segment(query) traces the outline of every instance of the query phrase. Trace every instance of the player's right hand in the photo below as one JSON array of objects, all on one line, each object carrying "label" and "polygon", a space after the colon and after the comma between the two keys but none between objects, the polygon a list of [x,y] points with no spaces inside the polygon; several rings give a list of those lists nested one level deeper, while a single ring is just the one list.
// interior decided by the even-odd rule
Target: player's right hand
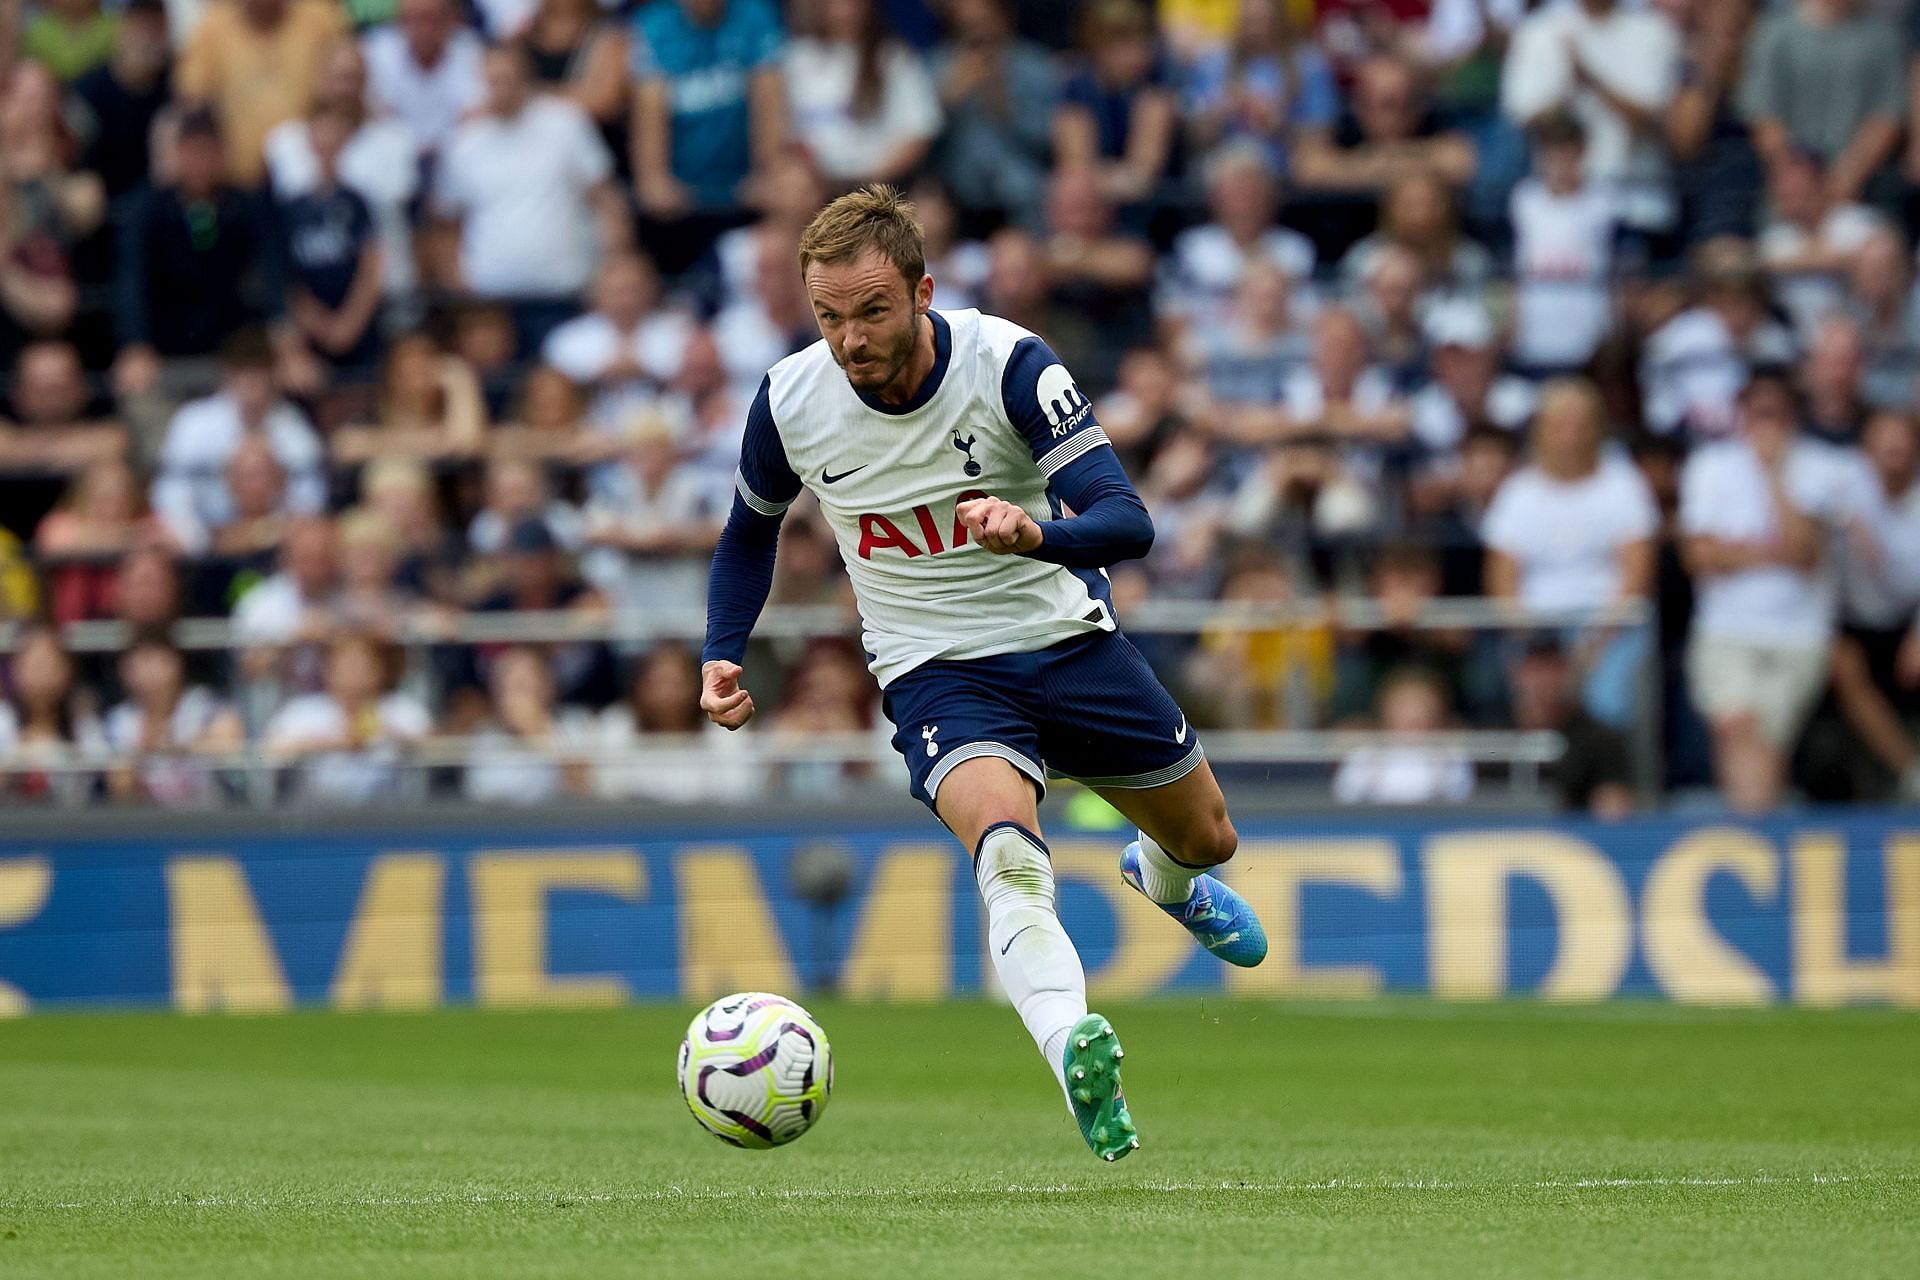
[{"label": "player's right hand", "polygon": [[723,660],[712,660],[703,664],[700,706],[713,722],[729,730],[738,730],[752,718],[755,709],[752,696],[738,684],[743,670],[738,664]]}]

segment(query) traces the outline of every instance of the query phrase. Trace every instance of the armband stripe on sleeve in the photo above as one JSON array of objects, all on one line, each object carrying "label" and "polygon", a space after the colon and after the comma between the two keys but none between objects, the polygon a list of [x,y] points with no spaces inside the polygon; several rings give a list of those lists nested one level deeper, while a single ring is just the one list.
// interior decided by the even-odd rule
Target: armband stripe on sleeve
[{"label": "armband stripe on sleeve", "polygon": [[782,502],[769,502],[752,491],[743,473],[736,471],[736,490],[749,507],[763,516],[774,517],[782,515],[792,503],[792,499]]},{"label": "armband stripe on sleeve", "polygon": [[1105,431],[1096,423],[1075,434],[1050,450],[1039,459],[1037,465],[1044,476],[1050,476],[1093,448],[1110,443]]}]

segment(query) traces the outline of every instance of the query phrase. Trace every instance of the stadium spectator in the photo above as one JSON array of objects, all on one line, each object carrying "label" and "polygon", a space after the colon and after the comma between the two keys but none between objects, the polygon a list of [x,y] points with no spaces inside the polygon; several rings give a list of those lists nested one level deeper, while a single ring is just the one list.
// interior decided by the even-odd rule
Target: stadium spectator
[{"label": "stadium spectator", "polygon": [[1798,0],[1761,21],[1751,38],[1739,100],[1752,132],[1753,145],[1769,169],[1779,165],[1795,145],[1807,148],[1827,163],[1827,189],[1838,202],[1886,200],[1899,181],[1888,168],[1901,136],[1908,109],[1904,46],[1899,32],[1888,21],[1865,12],[1861,0]]},{"label": "stadium spectator", "polygon": [[168,37],[166,8],[161,0],[129,0],[119,16],[111,59],[74,79],[66,101],[80,145],[78,166],[99,176],[109,199],[117,202],[148,182],[153,174],[150,150],[155,121],[171,99],[171,50]]},{"label": "stadium spectator", "polygon": [[1487,551],[1485,594],[1514,603],[1527,613],[1585,615],[1567,627],[1566,641],[1579,649],[1583,703],[1588,711],[1607,724],[1622,728],[1631,722],[1639,702],[1640,672],[1649,650],[1643,629],[1621,629],[1615,611],[1651,598],[1658,513],[1644,478],[1626,457],[1608,450],[1604,409],[1591,383],[1567,378],[1544,386],[1531,434],[1532,461],[1503,483],[1480,529]]},{"label": "stadium spectator", "polygon": [[484,64],[488,95],[482,109],[458,127],[440,159],[435,181],[435,210],[459,230],[458,265],[449,283],[483,297],[507,301],[513,308],[520,353],[535,354],[546,336],[577,309],[576,297],[588,286],[600,253],[627,247],[631,234],[625,204],[612,179],[612,156],[584,113],[566,99],[533,96],[527,55],[515,46],[489,49]]},{"label": "stadium spectator", "polygon": [[[599,798],[683,803],[742,800],[764,792],[759,772],[739,758],[753,740],[752,735],[731,733],[706,720],[698,711],[699,675],[697,656],[679,642],[664,642],[647,651],[633,666],[624,697],[599,714],[592,782],[594,794]],[[791,535],[783,530],[783,545]]]},{"label": "stadium spectator", "polygon": [[[608,605],[605,596],[582,580],[544,522],[534,517],[520,521],[508,532],[496,557],[497,585],[474,606],[480,613],[568,613],[590,626],[597,626]],[[554,645],[549,657],[561,702],[603,707],[617,696],[617,678],[611,653],[602,641],[584,640]],[[485,649],[468,655],[478,669],[463,682],[470,687],[482,685],[495,650]]]},{"label": "stadium spectator", "polygon": [[1866,348],[1866,368],[1863,375],[1867,398],[1874,403],[1896,405],[1910,403],[1914,394],[1913,353],[1920,348],[1920,312],[1916,312],[1912,260],[1901,234],[1885,225],[1868,236],[1855,255],[1846,313],[1856,324]]},{"label": "stadium spectator", "polygon": [[120,19],[103,11],[100,0],[49,0],[21,24],[19,34],[19,56],[42,65],[62,82],[71,82],[112,57]]},{"label": "stadium spectator", "polygon": [[1209,158],[1205,171],[1210,221],[1180,232],[1161,264],[1155,307],[1160,320],[1206,330],[1227,318],[1236,294],[1250,267],[1259,262],[1277,267],[1302,288],[1310,284],[1317,261],[1313,245],[1303,234],[1274,224],[1280,204],[1279,173],[1260,149],[1241,142],[1224,147]]},{"label": "stadium spectator", "polygon": [[265,176],[264,146],[275,125],[303,116],[312,106],[324,48],[346,32],[345,14],[339,5],[326,0],[211,0],[181,53],[174,86],[181,99],[214,109],[222,122],[228,171],[239,187],[255,188]]},{"label": "stadium spectator", "polygon": [[958,206],[969,218],[998,217],[1033,230],[1040,225],[1049,171],[1053,106],[1059,91],[1058,77],[1047,51],[1016,35],[1012,0],[951,0],[946,9],[950,38],[936,51],[931,66],[947,124],[935,158],[941,178]]},{"label": "stadium spectator", "polygon": [[436,157],[450,140],[464,117],[481,106],[486,93],[482,67],[485,43],[477,33],[463,25],[455,0],[396,0],[392,21],[367,33],[362,39],[371,105],[405,125],[422,157]]},{"label": "stadium spectator", "polygon": [[735,297],[714,318],[711,327],[714,346],[730,383],[748,404],[768,368],[784,357],[818,340],[817,324],[795,264],[795,245],[778,228],[764,227],[754,229],[754,275],[752,291]]},{"label": "stadium spectator", "polygon": [[360,491],[364,507],[380,514],[394,532],[399,548],[395,582],[412,594],[444,606],[453,603],[457,593],[457,572],[464,549],[460,539],[443,522],[432,478],[424,464],[410,459],[384,458],[369,465],[362,474]]},{"label": "stadium spectator", "polygon": [[867,181],[900,182],[923,164],[939,131],[942,119],[937,90],[918,54],[890,34],[874,0],[818,0],[815,31],[797,37],[786,51],[785,80],[794,135],[828,179],[845,186]]},{"label": "stadium spectator", "polygon": [[18,207],[14,215],[29,231],[50,236],[64,251],[70,250],[100,227],[106,212],[105,188],[100,175],[72,165],[77,145],[64,113],[61,87],[48,69],[30,62],[13,67],[0,98],[0,161]]},{"label": "stadium spectator", "polygon": [[128,441],[124,425],[95,413],[79,354],[69,342],[40,340],[23,348],[16,363],[0,420],[0,472],[21,471],[68,476],[99,462],[117,462],[126,456]]},{"label": "stadium spectator", "polygon": [[422,610],[420,597],[398,580],[402,545],[398,531],[378,512],[361,506],[347,511],[336,521],[339,553],[339,591],[329,610],[336,626],[390,636],[411,625],[439,615]]},{"label": "stadium spectator", "polygon": [[657,417],[637,424],[628,437],[624,458],[617,464],[595,470],[584,512],[589,553],[583,561],[583,573],[619,609],[636,614],[661,610],[667,601],[699,601],[730,494],[718,495],[693,469],[679,466],[671,425]]},{"label": "stadium spectator", "polygon": [[[718,305],[754,289],[760,243],[767,240],[796,247],[808,222],[827,202],[828,194],[822,177],[804,149],[788,145],[772,157],[754,184],[759,218],[754,222],[732,227],[714,241],[713,249],[720,269],[716,297]],[[698,271],[682,276],[704,286]],[[649,254],[657,247],[649,241]]]},{"label": "stadium spectator", "polygon": [[1170,66],[1158,47],[1152,16],[1140,0],[1098,0],[1086,9],[1081,25],[1085,63],[1066,79],[1052,120],[1055,164],[1060,171],[1092,170],[1101,195],[1117,206],[1141,206],[1158,197],[1177,160],[1178,110]]},{"label": "stadium spectator", "polygon": [[1210,593],[1218,578],[1217,554],[1229,509],[1229,496],[1219,479],[1218,453],[1212,443],[1196,430],[1176,432],[1165,441],[1142,478],[1141,492],[1155,514],[1156,538],[1143,567],[1163,594],[1192,597]]},{"label": "stadium spectator", "polygon": [[1523,378],[1503,372],[1492,321],[1476,301],[1455,301],[1432,309],[1426,319],[1426,334],[1432,379],[1409,400],[1410,427],[1414,441],[1430,460],[1452,459],[1471,431],[1488,428],[1517,434],[1530,419],[1538,397],[1534,385]]},{"label": "stadium spectator", "polygon": [[211,396],[185,405],[174,416],[167,429],[152,490],[152,505],[178,543],[192,554],[206,551],[213,532],[233,520],[234,504],[226,476],[227,463],[245,440],[260,439],[288,476],[288,509],[303,514],[322,511],[326,499],[325,448],[299,408],[280,396],[274,384],[273,356],[263,338],[242,334],[223,349],[221,390]]},{"label": "stadium spectator", "polygon": [[292,321],[303,339],[342,376],[356,377],[371,373],[378,366],[381,338],[377,321],[386,280],[385,255],[368,202],[344,181],[341,167],[344,151],[357,128],[354,116],[341,109],[321,108],[308,121],[307,141],[317,168],[313,187],[282,202],[278,219],[284,238],[283,254],[288,265],[287,302]]},{"label": "stadium spectator", "polygon": [[74,663],[51,628],[37,625],[24,628],[16,636],[4,696],[0,701],[0,792],[13,801],[48,801],[69,805],[83,802],[95,792],[104,745],[97,720],[76,684]]},{"label": "stadium spectator", "polygon": [[1723,235],[1752,236],[1764,178],[1761,167],[1735,101],[1755,8],[1750,0],[1697,0],[1679,7],[1675,20],[1682,24],[1684,41],[1678,87],[1664,117],[1664,138],[1673,160],[1676,189],[1685,221],[1681,231],[1688,246]]},{"label": "stadium spectator", "polygon": [[551,366],[538,366],[527,373],[512,420],[490,431],[486,448],[490,457],[527,459],[554,466],[567,466],[598,462],[617,451],[617,442],[588,420],[588,401],[584,388]]},{"label": "stadium spectator", "polygon": [[320,687],[324,659],[320,647],[335,631],[334,609],[340,586],[339,549],[336,527],[324,517],[311,516],[289,521],[279,552],[279,569],[240,594],[233,611],[233,634],[241,649],[241,671],[249,680],[269,686],[260,696],[269,696],[274,682],[301,693]]},{"label": "stadium spectator", "polygon": [[1309,191],[1360,197],[1355,206],[1366,206],[1405,175],[1415,172],[1436,173],[1450,188],[1460,188],[1475,174],[1475,151],[1465,135],[1445,129],[1423,98],[1418,77],[1412,66],[1395,57],[1380,54],[1361,65],[1353,89],[1349,112],[1330,130],[1305,133],[1293,152],[1292,175],[1295,185]]},{"label": "stadium spectator", "polygon": [[1566,744],[1561,755],[1546,769],[1547,781],[1556,793],[1561,809],[1609,821],[1630,815],[1636,806],[1628,745],[1620,731],[1597,720],[1580,706],[1575,669],[1563,644],[1553,635],[1540,635],[1529,641],[1513,668],[1510,692],[1513,724],[1520,731],[1559,733]]},{"label": "stadium spectator", "polygon": [[1051,273],[1043,243],[1032,233],[1016,227],[1002,227],[987,240],[988,266],[980,301],[981,308],[1038,333],[1047,333],[1049,343],[1065,361],[1079,353],[1072,340],[1078,335],[1066,334],[1065,349],[1059,328],[1054,322]]},{"label": "stadium spectator", "polygon": [[322,120],[346,121],[347,135],[337,151],[337,183],[365,201],[383,253],[386,294],[402,300],[415,285],[417,275],[411,210],[420,186],[420,152],[411,130],[398,119],[371,115],[368,106],[367,65],[358,44],[342,39],[325,51],[315,94],[315,109],[304,118],[286,121],[267,135],[265,153],[273,196],[282,203],[310,195],[324,184],[315,136]]},{"label": "stadium spectator", "polygon": [[1406,439],[1411,421],[1405,401],[1400,398],[1388,373],[1370,363],[1365,329],[1352,311],[1330,307],[1322,312],[1314,324],[1314,349],[1311,364],[1294,372],[1285,381],[1280,416],[1272,425],[1287,435],[1325,438],[1338,443],[1350,459],[1363,459],[1368,467],[1377,462],[1383,447]]},{"label": "stadium spectator", "polygon": [[1490,424],[1470,425],[1459,443],[1457,460],[1446,460],[1422,473],[1409,492],[1409,526],[1413,534],[1438,549],[1442,565],[1443,593],[1450,596],[1479,596],[1484,592],[1486,552],[1481,536],[1486,517],[1498,493],[1519,464],[1519,433]]},{"label": "stadium spectator", "polygon": [[[162,357],[209,357],[240,331],[262,321],[279,322],[283,311],[283,270],[264,201],[231,186],[222,151],[220,128],[210,112],[186,113],[176,129],[171,183],[138,196],[116,236],[116,328],[120,348],[114,364],[115,387],[124,398],[154,392],[160,384]],[[314,372],[291,329],[276,329],[283,382],[300,387],[312,386]]]},{"label": "stadium spectator", "polygon": [[1115,389],[1096,402],[1095,414],[1131,476],[1145,476],[1161,449],[1186,428],[1186,416],[1181,406],[1182,390],[1179,368],[1166,352],[1152,345],[1134,348],[1121,360]]},{"label": "stadium spectator", "polygon": [[462,775],[462,794],[467,800],[487,804],[534,805],[586,794],[591,784],[590,761],[594,749],[592,722],[582,713],[558,707],[552,674],[543,653],[529,646],[514,646],[495,657],[489,675],[490,717],[471,738],[467,763]]},{"label": "stadium spectator", "polygon": [[1492,254],[1460,231],[1452,194],[1445,183],[1436,173],[1412,170],[1395,177],[1386,188],[1381,208],[1380,229],[1355,244],[1341,261],[1340,272],[1349,290],[1361,288],[1372,272],[1375,260],[1391,246],[1406,250],[1418,260],[1435,288],[1451,293],[1473,294],[1486,288],[1495,266]]},{"label": "stadium spectator", "polygon": [[[780,704],[772,717],[768,736],[798,744],[814,742],[823,736],[849,736],[873,732],[878,722],[882,736],[890,726],[875,714],[878,690],[857,649],[845,640],[825,639],[812,641],[789,669]],[[866,775],[872,767],[865,762],[827,760],[789,761],[775,770],[775,783],[781,793],[794,796],[833,797],[844,793],[848,784]]]},{"label": "stadium spectator", "polygon": [[1201,377],[1199,391],[1211,404],[1208,413],[1195,415],[1231,440],[1260,439],[1273,407],[1283,399],[1289,378],[1310,360],[1312,331],[1290,275],[1273,263],[1255,262],[1245,268],[1228,314],[1217,324],[1192,327],[1183,334],[1181,344],[1185,358]]},{"label": "stadium spectator", "polygon": [[513,537],[527,524],[540,525],[552,545],[569,552],[578,550],[584,543],[585,531],[582,516],[574,505],[554,497],[542,465],[526,459],[493,458],[486,467],[485,503],[468,528],[468,543],[473,552],[491,556],[507,550]]},{"label": "stadium spectator", "polygon": [[1630,5],[1617,0],[1581,0],[1537,8],[1516,27],[1503,71],[1502,106],[1509,119],[1529,129],[1551,111],[1570,111],[1586,132],[1585,169],[1594,186],[1614,192],[1617,216],[1623,225],[1649,232],[1668,232],[1676,216],[1663,134],[1663,116],[1679,85],[1682,52],[1679,32],[1658,8]]},{"label": "stadium spectator", "polygon": [[1865,351],[1858,327],[1843,315],[1834,315],[1821,322],[1813,333],[1798,371],[1804,402],[1803,427],[1809,436],[1837,445],[1857,445],[1870,410],[1865,387]]},{"label": "stadium spectator", "polygon": [[611,255],[597,273],[594,285],[594,309],[559,326],[548,337],[541,352],[546,363],[576,383],[592,388],[607,409],[646,388],[669,385],[678,379],[695,323],[682,309],[660,307],[659,282],[651,261],[639,252]]},{"label": "stadium spectator", "polygon": [[1304,131],[1329,131],[1339,118],[1340,102],[1332,68],[1310,38],[1296,29],[1282,0],[1241,0],[1233,39],[1197,55],[1190,63],[1183,88],[1183,110],[1195,148],[1208,151],[1222,144],[1247,144],[1263,152],[1275,174],[1287,172],[1291,140]]},{"label": "stadium spectator", "polygon": [[408,695],[393,691],[394,656],[380,640],[351,632],[333,639],[326,649],[324,690],[292,698],[272,716],[263,733],[263,745],[270,759],[289,768],[294,796],[305,802],[357,806],[405,796],[406,750],[427,740],[433,726],[427,708]]},{"label": "stadium spectator", "polygon": [[23,350],[34,341],[62,337],[74,319],[79,299],[66,255],[52,232],[34,227],[22,193],[6,182],[0,182],[0,364],[11,365]]},{"label": "stadium spectator", "polygon": [[1691,696],[1711,728],[1714,774],[1728,803],[1739,812],[1762,813],[1778,804],[1784,791],[1789,754],[1827,681],[1836,605],[1826,570],[1830,532],[1860,517],[1872,504],[1871,486],[1846,454],[1799,436],[1798,404],[1790,381],[1763,370],[1742,391],[1738,435],[1694,451],[1683,472],[1680,523],[1696,593],[1687,671]]},{"label": "stadium spectator", "polygon": [[523,29],[514,37],[526,50],[539,91],[563,97],[584,111],[606,133],[621,137],[628,105],[627,70],[630,54],[627,37],[595,0],[539,0]]},{"label": "stadium spectator", "polygon": [[1832,662],[1833,693],[1842,717],[1905,802],[1920,799],[1920,755],[1911,726],[1920,714],[1920,633],[1914,626],[1920,611],[1920,429],[1910,411],[1881,411],[1870,418],[1860,444],[1887,505],[1887,520],[1880,544],[1853,536],[1843,548],[1840,563],[1841,632],[1835,641]]},{"label": "stadium spectator", "polygon": [[1471,668],[1473,638],[1472,632],[1426,626],[1443,584],[1439,559],[1424,547],[1390,544],[1375,556],[1368,570],[1367,591],[1383,612],[1385,625],[1362,630],[1342,629],[1337,638],[1336,682],[1328,703],[1328,719],[1335,724],[1364,724],[1377,705],[1384,680],[1402,668],[1417,666],[1434,674],[1446,687],[1448,708],[1462,714],[1483,710],[1488,699],[1483,688],[1487,678]]},{"label": "stadium spectator", "polygon": [[263,437],[253,436],[243,439],[228,458],[225,468],[226,489],[231,501],[228,520],[213,529],[207,550],[216,556],[250,566],[256,560],[270,561],[272,552],[283,539],[289,517],[287,475]]},{"label": "stadium spectator", "polygon": [[215,803],[220,797],[216,767],[195,757],[233,755],[245,747],[244,727],[238,715],[207,687],[188,683],[185,658],[176,644],[160,632],[137,635],[119,657],[119,678],[126,699],[108,711],[101,724],[104,744],[113,761],[106,774],[109,795],[118,800],[149,803],[168,808],[200,808]]},{"label": "stadium spectator", "polygon": [[479,380],[467,362],[445,352],[431,335],[416,332],[397,339],[388,348],[381,373],[377,423],[343,428],[332,437],[331,452],[336,464],[355,465],[381,459],[402,458],[439,461],[477,457],[486,441],[487,417]]},{"label": "stadium spectator", "polygon": [[1331,784],[1335,799],[1346,804],[1412,805],[1464,802],[1472,797],[1475,781],[1472,764],[1461,750],[1436,746],[1428,740],[1450,727],[1446,687],[1433,673],[1414,667],[1395,672],[1382,683],[1377,703],[1377,721],[1388,740],[1380,745],[1356,747],[1342,759]]},{"label": "stadium spectator", "polygon": [[921,177],[907,193],[915,205],[921,225],[927,271],[936,280],[936,306],[943,311],[973,308],[988,271],[989,255],[983,242],[966,238],[960,225],[960,214],[947,191],[934,177]]},{"label": "stadium spectator", "polygon": [[[1183,671],[1196,722],[1231,729],[1308,729],[1317,722],[1320,702],[1333,685],[1334,645],[1332,630],[1314,609],[1304,607],[1297,618],[1210,626],[1200,634],[1198,645]],[[1295,586],[1295,574],[1286,562],[1263,547],[1241,550],[1229,564],[1220,588],[1220,600],[1253,611],[1283,611],[1299,606],[1304,592]]]},{"label": "stadium spectator", "polygon": [[632,34],[633,81],[632,166],[638,206],[651,224],[644,240],[666,271],[676,274],[699,258],[717,234],[740,220],[738,209],[752,201],[756,187],[787,140],[786,91],[780,61],[784,38],[774,6],[767,0],[671,0],[642,7],[635,16]]},{"label": "stadium spectator", "polygon": [[1583,165],[1587,132],[1573,112],[1555,111],[1536,118],[1531,130],[1534,175],[1516,186],[1509,206],[1514,239],[1515,307],[1513,360],[1540,373],[1573,371],[1586,366],[1613,325],[1614,249],[1618,228],[1618,204],[1613,191],[1596,183]]},{"label": "stadium spectator", "polygon": [[1756,242],[1763,265],[1774,280],[1774,293],[1802,339],[1808,338],[1826,315],[1842,306],[1856,256],[1883,223],[1881,215],[1862,203],[1837,200],[1829,183],[1826,163],[1817,155],[1804,149],[1790,148],[1771,165],[1767,196],[1771,217]]},{"label": "stadium spectator", "polygon": [[132,548],[164,541],[165,529],[147,512],[139,478],[125,462],[114,459],[95,461],[75,476],[59,506],[42,520],[35,532],[33,548],[45,580],[48,617],[58,625],[112,616],[117,599],[120,559]]},{"label": "stadium spectator", "polygon": [[179,567],[172,550],[157,541],[135,544],[120,560],[116,577],[112,615],[133,631],[171,630],[183,615],[183,594]]},{"label": "stadium spectator", "polygon": [[1149,289],[1154,267],[1153,249],[1145,238],[1126,232],[1091,170],[1061,169],[1052,180],[1047,203],[1048,235],[1046,242],[1048,277],[1055,308],[1099,340],[1088,339],[1091,350],[1075,365],[1079,377],[1096,389],[1111,386],[1119,351],[1151,337],[1152,321]]},{"label": "stadium spectator", "polygon": [[1647,428],[1659,434],[1678,434],[1689,440],[1710,440],[1726,435],[1733,427],[1735,400],[1753,368],[1791,362],[1794,352],[1791,334],[1771,317],[1765,278],[1748,242],[1727,238],[1703,243],[1694,256],[1694,274],[1699,290],[1698,304],[1680,312],[1648,337],[1643,354],[1644,417]]},{"label": "stadium spectator", "polygon": [[1403,394],[1428,382],[1428,357],[1424,317],[1433,298],[1424,262],[1411,251],[1395,243],[1374,255],[1351,307],[1366,333],[1369,360],[1387,375],[1397,393]]}]

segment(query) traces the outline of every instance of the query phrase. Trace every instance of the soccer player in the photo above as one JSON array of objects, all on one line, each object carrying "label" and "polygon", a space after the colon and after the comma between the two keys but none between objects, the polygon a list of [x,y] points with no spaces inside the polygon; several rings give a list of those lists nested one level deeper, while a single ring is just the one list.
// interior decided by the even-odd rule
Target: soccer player
[{"label": "soccer player", "polygon": [[740,684],[745,646],[771,585],[780,519],[803,487],[813,491],[847,566],[861,611],[866,649],[916,795],[971,852],[989,919],[988,944],[999,979],[1064,1090],[1087,1145],[1111,1162],[1139,1145],[1120,1085],[1121,1048],[1108,1020],[1088,1011],[1083,967],[1056,914],[1054,877],[1036,813],[1049,774],[1091,787],[1140,829],[1118,859],[1121,877],[1185,926],[1211,953],[1236,966],[1258,965],[1268,949],[1263,929],[1244,899],[1206,871],[1231,859],[1238,839],[1193,728],[1135,648],[1118,632],[1104,566],[1145,554],[1154,537],[1150,518],[1075,382],[1043,340],[1007,321],[969,310],[937,313],[914,208],[889,186],[870,185],[830,203],[802,234],[798,263],[823,339],[770,369],[748,414],[734,505],[713,558],[700,705],[714,722],[736,730],[754,714],[753,696]]}]

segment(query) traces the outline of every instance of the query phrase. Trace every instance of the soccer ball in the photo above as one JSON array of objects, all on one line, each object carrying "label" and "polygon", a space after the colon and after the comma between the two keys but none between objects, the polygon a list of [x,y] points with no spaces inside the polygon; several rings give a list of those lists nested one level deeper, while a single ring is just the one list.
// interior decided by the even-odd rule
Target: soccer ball
[{"label": "soccer ball", "polygon": [[832,1092],[833,1074],[831,1050],[822,1028],[801,1006],[778,995],[750,991],[722,997],[694,1017],[678,1052],[678,1074],[683,1096],[694,1118],[711,1134],[737,1147],[762,1149],[783,1145],[801,1136],[818,1121]]}]

